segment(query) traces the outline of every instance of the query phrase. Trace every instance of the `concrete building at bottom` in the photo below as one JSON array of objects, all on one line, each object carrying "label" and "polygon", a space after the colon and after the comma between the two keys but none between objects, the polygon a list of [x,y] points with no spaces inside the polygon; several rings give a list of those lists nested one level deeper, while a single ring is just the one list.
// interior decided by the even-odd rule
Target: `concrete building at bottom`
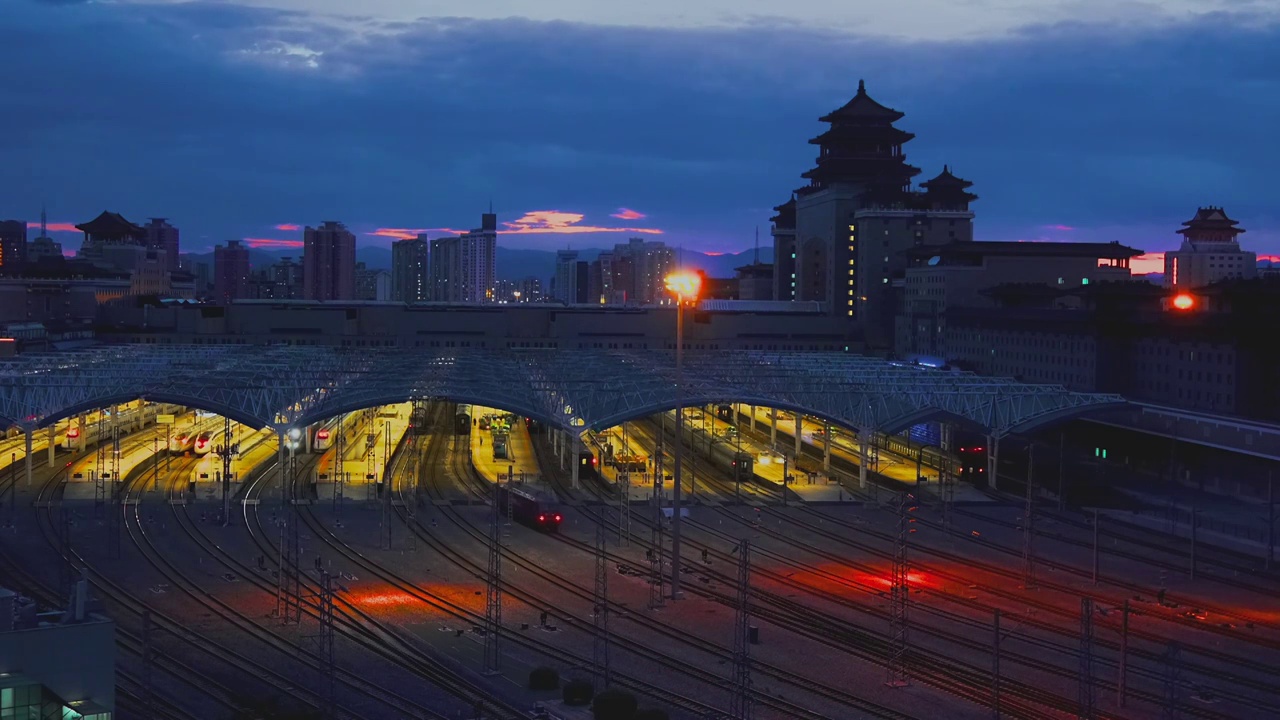
[{"label": "concrete building at bottom", "polygon": [[41,612],[35,602],[12,591],[0,587],[0,717],[17,720],[113,720],[115,709],[115,624],[95,611],[89,597],[88,580],[81,580],[74,587],[69,608]]}]

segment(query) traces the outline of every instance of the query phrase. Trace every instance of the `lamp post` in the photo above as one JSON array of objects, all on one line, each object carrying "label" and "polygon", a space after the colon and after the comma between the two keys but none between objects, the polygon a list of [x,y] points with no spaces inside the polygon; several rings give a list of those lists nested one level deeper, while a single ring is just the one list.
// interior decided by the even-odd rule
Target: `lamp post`
[{"label": "lamp post", "polygon": [[696,302],[701,286],[701,276],[691,272],[678,272],[664,278],[667,290],[675,295],[677,300],[676,367],[676,442],[674,448],[674,471],[672,517],[672,544],[671,597],[673,601],[679,599],[680,548],[683,424],[682,420],[683,384],[683,310],[686,302]]}]

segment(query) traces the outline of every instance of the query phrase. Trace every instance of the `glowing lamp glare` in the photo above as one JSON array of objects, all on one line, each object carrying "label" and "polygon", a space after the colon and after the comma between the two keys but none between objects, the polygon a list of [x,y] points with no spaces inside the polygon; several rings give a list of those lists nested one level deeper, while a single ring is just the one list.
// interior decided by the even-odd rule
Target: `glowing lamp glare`
[{"label": "glowing lamp glare", "polygon": [[1188,294],[1179,294],[1173,298],[1172,305],[1179,310],[1189,310],[1193,308],[1195,304],[1194,298]]}]

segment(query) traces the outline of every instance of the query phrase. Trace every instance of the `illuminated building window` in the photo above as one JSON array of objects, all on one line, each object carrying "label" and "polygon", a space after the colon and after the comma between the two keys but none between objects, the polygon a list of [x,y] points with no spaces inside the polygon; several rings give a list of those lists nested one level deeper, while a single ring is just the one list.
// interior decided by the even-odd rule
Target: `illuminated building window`
[{"label": "illuminated building window", "polygon": [[854,259],[851,258],[849,261],[849,265],[854,265],[855,263]]},{"label": "illuminated building window", "polygon": [[1088,285],[1090,282],[1089,278],[1082,278],[1082,285]]}]

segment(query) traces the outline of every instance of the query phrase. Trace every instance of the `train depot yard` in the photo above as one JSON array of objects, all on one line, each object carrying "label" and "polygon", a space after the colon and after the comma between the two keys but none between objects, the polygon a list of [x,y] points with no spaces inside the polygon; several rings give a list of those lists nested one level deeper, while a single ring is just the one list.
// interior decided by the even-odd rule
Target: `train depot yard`
[{"label": "train depot yard", "polygon": [[[1102,472],[1037,448],[990,455],[983,438],[959,430],[944,444],[905,434],[862,433],[792,411],[717,402],[628,419],[609,428],[571,432],[504,410],[437,399],[352,410],[287,432],[262,429],[192,407],[136,401],[60,420],[32,436],[29,476],[23,436],[0,439],[0,584],[47,609],[60,608],[82,577],[116,630],[117,717],[265,718],[278,716],[364,718],[592,718],[590,696],[608,690],[634,697],[641,718],[720,718],[746,701],[757,718],[1280,718],[1280,577],[1264,544],[1211,529],[1181,534],[1102,494],[1070,489],[1078,474]],[[589,684],[585,704],[571,696]]]}]

